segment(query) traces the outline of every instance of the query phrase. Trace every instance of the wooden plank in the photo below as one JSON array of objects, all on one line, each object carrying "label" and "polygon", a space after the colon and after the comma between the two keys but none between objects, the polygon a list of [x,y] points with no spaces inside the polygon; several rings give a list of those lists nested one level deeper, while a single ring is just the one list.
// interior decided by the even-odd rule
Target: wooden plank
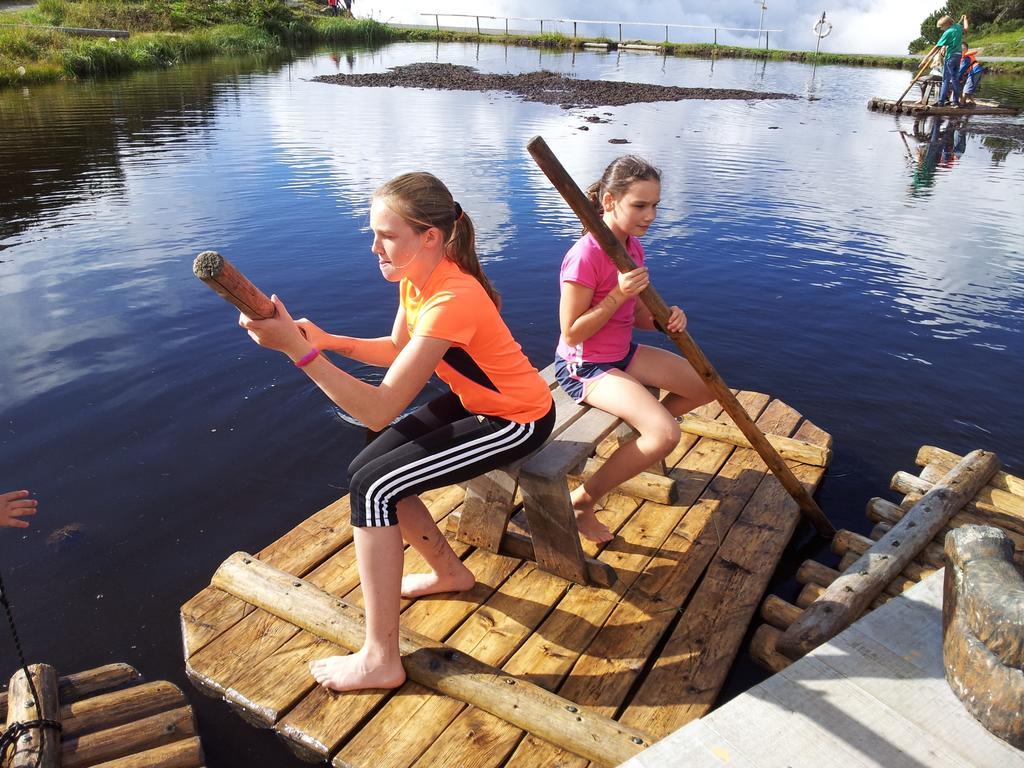
[{"label": "wooden plank", "polygon": [[735,768],[756,768],[758,764],[747,757],[730,742],[710,728],[704,721],[699,720],[691,723],[684,728],[663,739],[650,748],[623,764],[620,768],[666,768],[666,766],[684,766],[688,768],[720,768],[725,765]]},{"label": "wooden plank", "polygon": [[584,556],[564,470],[560,475],[550,476],[538,475],[524,467],[519,476],[524,499],[524,509],[530,530],[535,560],[544,570],[576,583],[589,584],[588,572],[583,560]]},{"label": "wooden plank", "polygon": [[197,737],[191,737],[158,747],[121,758],[95,765],[91,768],[202,768],[204,761],[204,756],[200,742]]},{"label": "wooden plank", "polygon": [[[377,768],[394,768],[411,765],[434,743],[447,726],[466,707],[463,702],[431,692],[421,686],[409,682],[374,715],[334,757],[334,766],[373,766]],[[524,564],[475,612],[447,639],[446,644],[485,663],[498,666],[503,664],[540,623],[570,586],[566,581],[540,570],[533,562]],[[462,764],[457,762],[433,762],[436,766]],[[416,723],[416,728],[405,727],[406,723]]]},{"label": "wooden plank", "polygon": [[[492,714],[546,737],[553,735],[591,759],[623,761],[651,741],[642,732],[591,713],[571,713],[565,709],[571,704],[524,679],[517,679],[463,655],[424,636],[401,627],[399,641],[407,674],[417,682],[484,708]],[[265,610],[271,610],[306,630],[353,650],[362,644],[365,621],[361,610],[242,553],[237,553],[223,563],[214,576],[214,584]]]},{"label": "wooden plank", "polygon": [[[896,711],[922,729],[928,731],[930,742],[943,744],[946,749],[956,753],[966,764],[981,766],[1024,766],[1024,756],[1000,739],[989,733],[959,704],[939,669],[937,676],[927,673],[907,659],[860,632],[858,623],[812,653],[808,658],[815,658],[840,673],[850,682],[864,689],[875,699]],[[937,645],[941,642],[938,614],[932,614],[932,626],[920,636],[919,642]],[[894,624],[901,622],[899,608],[902,598],[886,607],[888,621]]]},{"label": "wooden plank", "polygon": [[[483,757],[466,753],[466,722],[473,723],[474,744],[487,745],[514,743],[522,736],[522,731],[499,718],[481,714],[460,702],[454,714],[443,706],[444,698],[435,696],[428,713],[418,714],[415,742],[405,752],[396,748],[406,745],[395,743],[396,749],[383,747],[376,738],[379,754],[372,764],[376,766],[379,759],[392,768],[408,766],[417,761],[430,766],[436,755],[444,754],[451,744],[462,745],[462,759],[471,761],[475,759],[496,760],[499,753],[493,750],[483,752]],[[607,497],[602,515],[603,522],[614,532],[638,507],[636,500],[613,492]],[[387,734],[403,729],[404,720],[386,707],[360,734],[369,733]],[[474,646],[471,654],[478,659],[490,652],[500,652],[504,660],[514,648],[505,648],[504,633],[500,631],[494,639],[499,647],[491,651]],[[524,607],[518,597],[513,604],[500,593],[493,598],[502,614],[522,611]],[[563,604],[558,604],[557,595],[551,594],[549,600],[538,600],[543,606],[546,615],[553,616],[555,612],[563,610]],[[356,764],[350,758],[353,754],[344,748],[336,759],[337,765]],[[514,645],[521,646],[523,637],[531,642],[535,636],[526,631],[513,634]],[[557,577],[546,574],[563,593],[570,585]],[[599,545],[587,541],[585,551],[596,554]],[[461,628],[454,638],[468,644],[472,636],[463,639]],[[488,626],[493,623],[484,613],[481,624]],[[458,712],[464,713],[450,727],[446,727]],[[543,616],[531,621],[531,629]],[[600,590],[587,590],[592,594],[601,594]],[[552,630],[548,628],[539,630],[548,634]],[[550,594],[545,590],[539,594],[546,597]],[[419,755],[429,747],[427,755]],[[473,633],[472,625],[466,631]],[[373,724],[380,718],[379,725]]]},{"label": "wooden plank", "polygon": [[181,690],[165,680],[142,684],[123,690],[100,695],[60,707],[63,726],[62,738],[66,739],[126,723],[169,710],[187,706],[188,702]]},{"label": "wooden plank", "polygon": [[[629,580],[615,586],[625,596],[625,600],[613,603],[601,602],[601,595],[574,590],[559,605],[549,621],[530,639],[504,669],[528,671],[539,684],[555,689],[578,704],[587,704],[566,692],[578,676],[601,675],[601,682],[615,685],[615,677],[604,674],[606,670],[573,670],[567,681],[566,674],[581,655],[581,649],[594,646],[591,637],[604,636],[616,647],[612,655],[616,658],[622,654],[623,627],[599,629],[608,621],[607,617],[633,600],[641,599],[654,606],[652,613],[663,617],[668,610],[674,613],[673,600],[681,601],[688,588],[670,566],[693,560],[677,554],[678,560],[650,558],[671,539],[677,544],[694,538],[686,523],[677,523],[687,508],[670,508],[647,502],[633,515],[600,558],[614,563],[619,573],[629,573]],[[444,733],[432,755],[442,754],[449,743],[462,744],[461,759],[472,765],[504,765],[504,754],[500,749],[486,754],[476,741],[466,743],[465,735],[471,727],[476,734],[486,729],[487,738],[479,744],[511,744],[524,739],[507,765],[572,765],[586,762],[548,741],[524,734],[505,723],[466,712]],[[683,461],[675,471],[684,481],[680,483],[685,495],[679,500],[682,505],[695,500],[733,450],[731,445],[689,436],[693,449],[673,459]],[[747,392],[740,400],[755,416],[766,406],[768,397]],[[652,617],[644,615],[643,622],[628,629],[629,645],[641,640],[637,634]],[[633,597],[637,575],[647,586],[641,597]],[[597,711],[608,713],[594,698]],[[658,591],[667,599],[658,603]]]},{"label": "wooden plank", "polygon": [[196,736],[195,725],[191,708],[183,707],[122,725],[63,741],[61,753],[62,768],[83,768],[130,755],[176,741]]},{"label": "wooden plank", "polygon": [[[295,631],[291,638],[260,660],[252,663],[233,678],[224,695],[225,700],[244,719],[257,727],[272,727],[283,714],[310,692],[317,685],[308,671],[308,662],[313,659],[349,653],[347,649],[342,649],[307,632],[300,631],[288,622],[277,618],[280,625]],[[338,567],[335,573],[311,582],[355,605],[362,605],[354,547],[348,547],[336,556]],[[405,554],[404,570],[411,572],[422,571],[427,567],[420,555],[410,548]],[[491,577],[485,565],[478,575],[478,585],[474,589],[485,589]],[[466,545],[456,542],[453,549],[460,558],[469,549]],[[481,556],[466,561],[473,569],[480,567]],[[402,600],[403,608],[412,605],[414,601]],[[317,760],[326,756],[318,753]],[[321,573],[322,567],[313,574]]]},{"label": "wooden plank", "polygon": [[999,461],[993,453],[978,450],[968,455],[923,497],[886,536],[863,555],[829,586],[824,596],[809,607],[785,632],[778,644],[778,650],[793,658],[798,658],[835,635],[854,621],[949,520],[955,512],[977,493],[998,469]]},{"label": "wooden plank", "polygon": [[[200,650],[186,658],[186,672],[190,680],[197,688],[211,695],[224,695],[229,688],[237,688],[239,679],[247,677],[253,668],[288,642],[299,632],[297,628],[265,611],[248,610],[243,618],[223,631]],[[306,576],[309,580],[326,591],[343,594],[348,593],[358,585],[358,572],[355,566],[355,546],[350,542]],[[445,491],[424,494],[429,512],[435,520],[441,519],[462,497],[464,491],[454,486]],[[347,496],[343,507],[347,508]]]},{"label": "wooden plank", "polygon": [[[299,704],[278,723],[276,729],[282,736],[295,742],[293,749],[298,755],[325,760],[379,707],[397,692],[389,691],[366,691],[353,693],[335,694],[318,687],[312,689]],[[402,626],[438,641],[443,640],[501,585],[518,565],[516,561],[478,549],[466,560],[477,579],[474,589],[456,596],[441,596],[415,601],[402,617]],[[416,685],[412,680],[407,685]]]},{"label": "wooden plank", "polygon": [[829,734],[830,740],[842,742],[845,748],[854,750],[864,762],[889,768],[963,768],[964,762],[943,744],[931,738],[929,732],[906,718],[903,713],[887,706],[812,655],[760,684],[758,694],[770,695],[784,707],[798,713]]},{"label": "wooden plank", "polygon": [[518,484],[517,479],[504,470],[495,470],[472,480],[465,484],[466,494],[460,517],[457,538],[466,544],[483,548],[496,553],[500,550],[501,541],[507,527],[509,519],[516,505],[515,501]]},{"label": "wooden plank", "polygon": [[[774,477],[766,476],[730,531],[658,659],[623,714],[621,721],[664,735],[690,720],[704,715],[712,706],[771,575],[798,522],[798,507]],[[812,490],[821,479],[823,469],[800,464],[792,470]],[[823,443],[828,436],[808,420],[796,432],[797,439]]]},{"label": "wooden plank", "polygon": [[[309,572],[335,551],[351,542],[350,509],[347,494],[299,524],[256,555],[274,566],[301,576]],[[186,661],[215,638],[242,619],[251,611],[250,607],[218,590],[208,587],[186,602],[179,613]]]},{"label": "wooden plank", "polygon": [[834,739],[828,730],[817,725],[812,717],[789,708],[756,686],[752,691],[738,697],[701,720],[710,731],[733,745],[740,753],[750,757],[759,768],[783,768],[787,766],[833,766],[845,768],[883,768],[838,740]]}]

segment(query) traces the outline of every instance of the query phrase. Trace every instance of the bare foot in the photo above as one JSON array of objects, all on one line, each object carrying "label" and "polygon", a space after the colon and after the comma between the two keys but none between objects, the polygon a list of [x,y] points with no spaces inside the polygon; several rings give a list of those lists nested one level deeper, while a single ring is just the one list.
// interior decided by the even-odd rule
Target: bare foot
[{"label": "bare foot", "polygon": [[433,594],[448,592],[462,592],[473,588],[476,582],[474,574],[460,562],[459,567],[454,573],[438,574],[434,572],[407,575],[403,576],[401,584],[401,596],[407,598],[415,598]]},{"label": "bare foot", "polygon": [[593,509],[588,510],[574,510],[576,519],[577,526],[581,535],[590,540],[600,544],[609,542],[614,539],[614,535],[607,526],[598,519]]},{"label": "bare foot", "polygon": [[320,685],[330,690],[341,691],[396,688],[403,684],[406,678],[406,674],[399,657],[390,663],[370,664],[361,651],[347,656],[334,656],[309,662],[310,673]]}]

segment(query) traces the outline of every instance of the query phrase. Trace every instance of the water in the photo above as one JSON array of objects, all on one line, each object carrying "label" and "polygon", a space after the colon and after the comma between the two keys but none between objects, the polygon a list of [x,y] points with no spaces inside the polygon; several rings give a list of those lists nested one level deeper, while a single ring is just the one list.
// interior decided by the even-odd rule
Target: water
[{"label": "water", "polygon": [[[486,269],[504,295],[507,321],[536,365],[548,363],[556,339],[557,266],[579,230],[574,217],[524,151],[528,138],[541,133],[577,180],[587,184],[624,149],[647,156],[664,169],[663,206],[646,244],[655,287],[688,312],[691,333],[731,386],[773,392],[835,436],[835,458],[817,498],[836,526],[867,531],[864,505],[926,442],[962,453],[981,446],[996,451],[1011,472],[1023,469],[1020,342],[1024,289],[1024,156],[1020,141],[982,136],[931,124],[866,111],[868,97],[901,93],[908,75],[897,71],[731,60],[717,61],[447,44],[400,44],[380,50],[327,51],[286,64],[223,59],[126,79],[0,91],[0,308],[1,490],[30,487],[42,504],[29,532],[0,531],[0,563],[29,656],[70,672],[120,660],[184,687],[196,707],[210,767],[299,765],[273,737],[245,726],[224,704],[198,696],[183,676],[177,612],[231,552],[258,550],[344,491],[344,468],[364,439],[284,357],[257,348],[236,325],[233,311],[191,276],[191,260],[202,249],[217,248],[293,311],[341,333],[378,336],[389,330],[397,299],[369,254],[368,197],[374,186],[398,173],[423,167],[443,177],[476,223]],[[336,71],[366,72],[418,61],[451,61],[494,72],[561,71],[581,77],[790,92],[798,101],[692,101],[570,111],[520,101],[505,94],[347,88],[310,82],[309,77]],[[728,695],[760,679],[743,650]],[[988,92],[1024,104],[1024,85],[992,77]],[[13,645],[4,638],[2,678],[14,670]],[[815,554],[813,540],[790,560]]]}]

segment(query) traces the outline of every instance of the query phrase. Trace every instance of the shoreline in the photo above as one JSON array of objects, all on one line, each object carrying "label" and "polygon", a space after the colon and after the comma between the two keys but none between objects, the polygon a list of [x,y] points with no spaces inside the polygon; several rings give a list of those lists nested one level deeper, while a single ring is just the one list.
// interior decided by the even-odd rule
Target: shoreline
[{"label": "shoreline", "polygon": [[[395,26],[364,19],[301,16],[286,27],[277,25],[225,24],[179,31],[153,31],[134,33],[127,39],[85,38],[71,37],[46,28],[0,27],[0,87],[35,84],[172,67],[200,57],[245,54],[295,55],[300,50],[323,44],[338,43],[378,46],[394,42],[461,42],[581,50],[588,43],[603,43],[614,51],[620,44],[605,38],[574,38],[559,34],[494,34]],[[840,65],[914,70],[920,57],[824,53],[805,51],[769,50],[710,44],[665,43],[631,40],[622,44],[652,46],[652,54],[697,58],[747,58],[821,65]],[[989,74],[1024,76],[1024,61],[987,62]],[[0,24],[30,23],[23,13],[0,13]]]}]

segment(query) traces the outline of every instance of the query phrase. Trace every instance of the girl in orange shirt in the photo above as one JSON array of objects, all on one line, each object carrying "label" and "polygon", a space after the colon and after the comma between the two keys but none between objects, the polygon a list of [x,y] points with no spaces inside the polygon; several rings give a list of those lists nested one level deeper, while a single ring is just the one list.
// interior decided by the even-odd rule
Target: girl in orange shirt
[{"label": "girl in orange shirt", "polygon": [[[350,497],[354,540],[365,604],[366,640],[358,653],[313,661],[310,672],[321,685],[334,690],[398,687],[405,679],[398,644],[400,598],[471,589],[476,580],[449,545],[417,493],[464,481],[530,454],[545,442],[554,424],[554,405],[547,385],[527,359],[499,315],[497,294],[477,262],[474,225],[441,181],[426,172],[399,176],[375,191],[371,208],[372,250],[386,281],[399,283],[400,304],[390,336],[368,339],[329,334],[305,319],[294,321],[275,295],[276,317],[258,322],[242,315],[239,322],[259,344],[286,353],[338,406],[373,430],[385,431],[350,464]],[[382,382],[377,386],[358,380],[333,365],[320,351],[330,350],[364,363],[388,368]],[[393,424],[435,373],[452,389]],[[403,577],[403,538],[421,554],[431,571]]]}]

